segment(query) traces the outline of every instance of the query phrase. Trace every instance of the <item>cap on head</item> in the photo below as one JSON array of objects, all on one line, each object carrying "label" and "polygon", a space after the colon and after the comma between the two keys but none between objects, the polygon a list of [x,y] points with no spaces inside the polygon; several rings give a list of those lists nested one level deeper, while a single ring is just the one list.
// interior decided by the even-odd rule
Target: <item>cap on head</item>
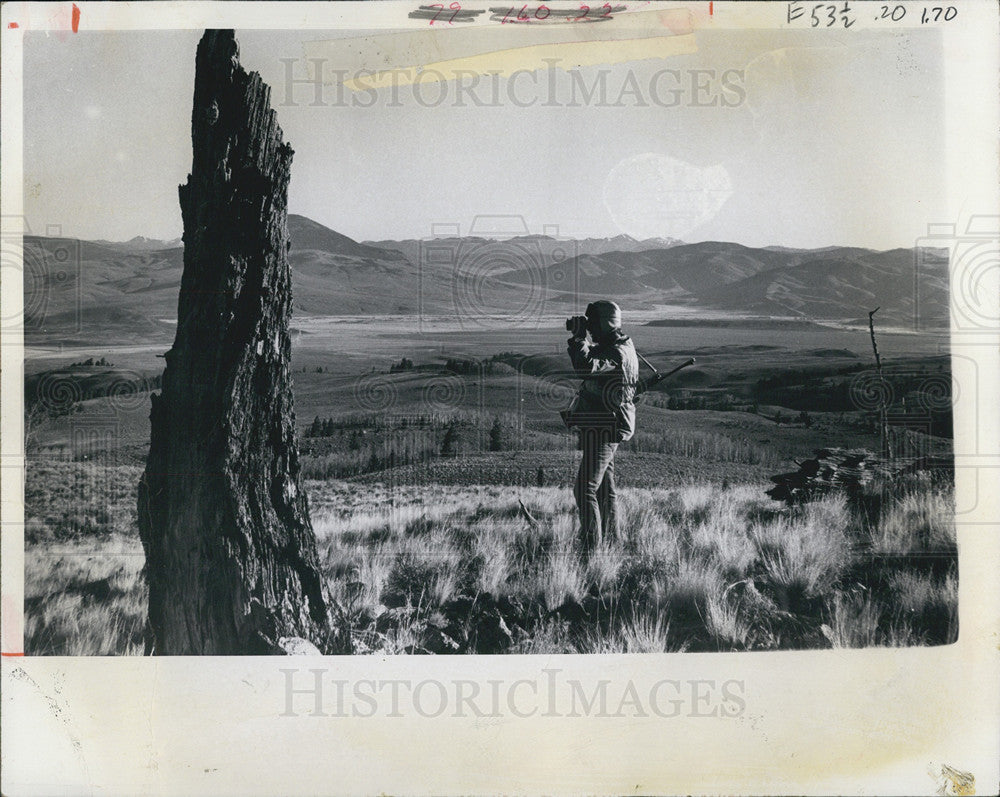
[{"label": "cap on head", "polygon": [[602,333],[606,333],[610,331],[621,327],[621,313],[620,308],[616,303],[605,300],[600,300],[591,303],[588,305],[585,313],[587,318],[597,323]]}]

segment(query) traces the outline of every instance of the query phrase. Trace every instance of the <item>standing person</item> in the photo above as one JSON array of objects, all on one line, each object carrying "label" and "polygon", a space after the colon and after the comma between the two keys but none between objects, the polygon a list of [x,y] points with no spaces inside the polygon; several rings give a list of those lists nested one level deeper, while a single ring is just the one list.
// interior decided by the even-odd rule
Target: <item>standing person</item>
[{"label": "standing person", "polygon": [[574,490],[581,521],[580,537],[584,555],[594,550],[602,538],[611,540],[617,537],[616,491],[614,477],[614,456],[619,444],[630,439],[635,431],[635,396],[638,383],[638,360],[632,340],[622,332],[620,307],[613,302],[602,300],[588,304],[585,315],[568,319],[567,327],[573,335],[568,341],[568,353],[575,371],[585,377],[566,423],[577,428],[582,456]]}]

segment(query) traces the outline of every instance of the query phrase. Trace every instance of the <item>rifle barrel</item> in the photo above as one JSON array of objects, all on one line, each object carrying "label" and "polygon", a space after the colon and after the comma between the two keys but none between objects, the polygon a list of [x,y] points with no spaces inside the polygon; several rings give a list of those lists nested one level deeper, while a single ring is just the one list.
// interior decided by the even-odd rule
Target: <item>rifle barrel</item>
[{"label": "rifle barrel", "polygon": [[667,373],[663,376],[669,376],[678,371],[695,363],[695,358],[690,358]]},{"label": "rifle barrel", "polygon": [[695,363],[695,358],[690,358],[670,371],[666,373],[655,372],[653,376],[648,379],[640,380],[636,391],[636,395],[641,394],[678,371]]},{"label": "rifle barrel", "polygon": [[659,374],[658,370],[640,353],[636,350],[637,357],[646,365],[652,370],[654,374]]}]

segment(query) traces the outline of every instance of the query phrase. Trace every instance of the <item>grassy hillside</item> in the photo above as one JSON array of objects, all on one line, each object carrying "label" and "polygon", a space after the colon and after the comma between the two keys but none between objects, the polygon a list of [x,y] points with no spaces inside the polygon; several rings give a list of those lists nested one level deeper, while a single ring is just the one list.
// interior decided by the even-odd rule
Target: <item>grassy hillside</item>
[{"label": "grassy hillside", "polygon": [[[950,488],[913,481],[849,501],[837,496],[791,510],[764,496],[768,479],[824,446],[879,449],[867,331],[803,322],[656,316],[656,325],[629,324],[639,349],[663,370],[693,354],[698,363],[644,396],[638,410],[638,434],[620,449],[615,466],[625,505],[622,535],[584,564],[573,550],[575,519],[569,488],[580,456],[558,417],[579,382],[567,370],[561,317],[534,324],[464,327],[462,319],[300,318],[293,329],[293,386],[302,465],[329,586],[336,597],[339,634],[326,645],[337,652],[600,652],[654,650],[728,650],[935,643],[953,640],[957,577]],[[128,257],[161,258],[155,248],[136,255],[106,247],[94,256],[116,258],[102,289],[127,297],[93,309],[76,343],[62,328],[58,345],[28,349],[25,386],[28,437],[26,583],[27,650],[36,653],[140,653],[146,601],[142,551],[135,533],[135,489],[149,444],[149,393],[157,387],[172,332],[146,305],[168,285],[135,281],[142,268]],[[884,332],[879,336],[897,444],[911,451],[950,454],[950,364],[941,335]],[[364,265],[369,253],[337,239],[341,254],[311,249],[317,276],[405,268],[398,255]],[[125,336],[119,327],[132,313],[147,313]],[[523,500],[538,523],[524,518],[517,499]],[[377,299],[379,279],[363,288]]]},{"label": "grassy hillside", "polygon": [[[957,638],[957,567],[951,487],[915,479],[870,490],[853,502],[838,494],[792,509],[765,497],[763,484],[722,487],[717,483],[622,491],[620,538],[607,541],[587,562],[576,552],[574,507],[567,487],[423,486],[335,481],[307,482],[323,572],[335,601],[337,633],[325,643],[331,653],[586,653],[741,650],[942,644]],[[26,653],[33,655],[141,654],[146,594],[134,517],[139,468],[98,466],[91,463],[31,462],[26,555]],[[525,517],[518,501],[526,504],[534,520]]]}]

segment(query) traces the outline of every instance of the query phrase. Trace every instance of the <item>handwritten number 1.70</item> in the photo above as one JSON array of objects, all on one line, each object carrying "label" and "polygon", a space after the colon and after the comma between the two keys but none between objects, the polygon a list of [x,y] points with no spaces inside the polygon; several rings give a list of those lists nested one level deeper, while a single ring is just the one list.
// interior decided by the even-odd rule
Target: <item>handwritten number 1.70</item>
[{"label": "handwritten number 1.70", "polygon": [[957,8],[950,6],[946,8],[941,7],[923,8],[921,15],[921,23],[925,24],[929,22],[950,21],[956,17],[958,12]]}]

